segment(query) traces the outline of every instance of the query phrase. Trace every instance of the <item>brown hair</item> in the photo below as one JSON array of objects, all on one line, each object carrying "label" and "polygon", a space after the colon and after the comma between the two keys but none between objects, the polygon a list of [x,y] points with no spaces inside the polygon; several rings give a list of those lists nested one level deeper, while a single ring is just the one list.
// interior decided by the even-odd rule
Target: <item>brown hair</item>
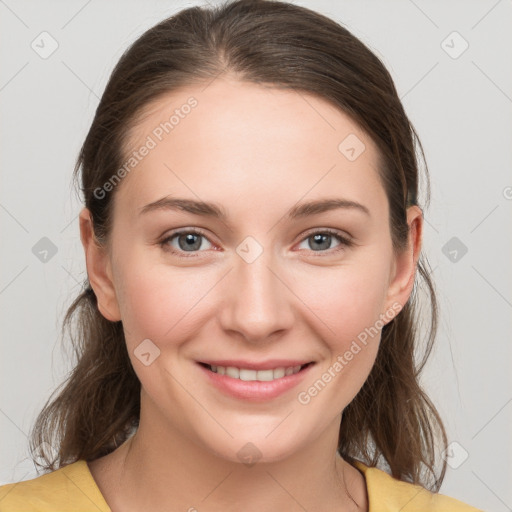
[{"label": "brown hair", "polygon": [[[230,73],[243,81],[313,94],[332,104],[350,116],[378,145],[381,159],[380,172],[389,203],[391,236],[396,252],[407,247],[408,228],[406,217],[407,206],[417,204],[418,186],[417,149],[426,161],[421,143],[402,106],[390,74],[374,53],[340,24],[312,10],[280,1],[262,0],[237,0],[212,8],[195,7],[185,9],[148,30],[125,51],[112,73],[76,162],[74,177],[81,175],[81,188],[86,206],[91,212],[96,236],[101,241],[108,240],[115,189],[107,194],[95,194],[123,164],[128,130],[147,106],[161,95],[191,84],[208,83],[220,75]],[[411,296],[400,313],[383,328],[381,342],[375,364],[360,391],[344,411],[339,436],[339,452],[349,462],[359,459],[369,466],[386,463],[392,476],[438,491],[445,475],[446,461],[442,463],[440,475],[436,477],[436,434],[440,433],[442,450],[447,446],[446,434],[440,415],[419,384],[419,375],[431,351],[437,327],[437,302],[423,254],[418,263],[418,274]],[[51,396],[38,417],[31,433],[31,450],[34,460],[48,472],[81,459],[91,461],[109,453],[126,440],[138,425],[141,387],[128,356],[122,323],[108,321],[99,312],[94,292],[86,281],[83,290],[70,306],[64,319],[63,334],[68,327],[76,358],[76,365],[55,398]],[[419,362],[415,358],[419,327],[418,293],[422,288],[429,297],[430,324],[425,337],[424,356]],[[58,448],[55,458],[46,452],[44,442]],[[426,200],[429,196],[428,171],[425,163]],[[428,483],[424,470],[434,481]]]}]

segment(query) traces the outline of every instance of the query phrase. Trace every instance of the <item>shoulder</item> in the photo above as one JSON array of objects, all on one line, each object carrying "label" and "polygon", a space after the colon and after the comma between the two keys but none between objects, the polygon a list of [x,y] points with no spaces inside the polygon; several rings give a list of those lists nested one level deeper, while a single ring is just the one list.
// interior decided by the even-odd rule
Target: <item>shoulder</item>
[{"label": "shoulder", "polygon": [[448,496],[431,492],[420,486],[393,478],[386,472],[374,467],[368,467],[357,460],[353,465],[362,472],[366,481],[369,504],[369,512],[415,512],[419,511],[426,512],[482,512],[482,511]]},{"label": "shoulder", "polygon": [[41,475],[33,479],[0,486],[0,512],[17,512],[22,510],[26,512],[62,512],[72,510],[76,512],[88,512],[93,509],[99,512],[111,512],[99,490],[89,470],[86,460],[80,460],[52,472]]}]

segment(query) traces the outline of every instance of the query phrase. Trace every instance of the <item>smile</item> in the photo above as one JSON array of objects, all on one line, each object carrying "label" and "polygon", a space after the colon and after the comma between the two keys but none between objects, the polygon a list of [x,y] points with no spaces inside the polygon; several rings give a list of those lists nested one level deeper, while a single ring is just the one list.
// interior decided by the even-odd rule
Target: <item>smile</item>
[{"label": "smile", "polygon": [[[255,402],[260,402],[274,399],[297,387],[304,379],[315,365],[315,362],[290,366],[286,363],[279,366],[277,362],[260,364],[258,369],[244,367],[245,365],[239,363],[240,367],[229,365],[219,365],[220,361],[215,365],[198,361],[197,366],[206,379],[206,381],[223,394],[238,399]],[[268,366],[262,369],[261,366]]]}]

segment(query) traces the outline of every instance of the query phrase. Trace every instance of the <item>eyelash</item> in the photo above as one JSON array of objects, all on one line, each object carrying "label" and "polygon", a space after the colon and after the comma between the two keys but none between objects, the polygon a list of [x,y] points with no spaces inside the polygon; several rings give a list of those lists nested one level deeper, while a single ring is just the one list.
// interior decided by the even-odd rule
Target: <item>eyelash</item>
[{"label": "eyelash", "polygon": [[[301,241],[302,242],[318,234],[328,234],[333,236],[340,242],[339,246],[333,249],[329,249],[324,251],[310,251],[317,254],[314,256],[322,256],[326,253],[330,255],[345,248],[351,247],[356,244],[351,239],[342,235],[338,231],[328,228],[308,233]],[[198,257],[198,253],[205,251],[198,251],[187,253],[187,251],[176,250],[168,245],[171,240],[180,235],[189,234],[199,235],[209,240],[205,233],[197,229],[192,228],[173,232],[159,243],[161,248],[181,257]]]}]

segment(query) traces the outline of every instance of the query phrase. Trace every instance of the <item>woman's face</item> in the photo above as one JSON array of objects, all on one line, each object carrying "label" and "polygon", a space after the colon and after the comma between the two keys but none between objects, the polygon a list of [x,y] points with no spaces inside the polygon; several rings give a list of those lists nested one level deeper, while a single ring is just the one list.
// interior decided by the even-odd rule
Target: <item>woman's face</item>
[{"label": "woman's face", "polygon": [[[105,279],[88,256],[88,270],[103,316],[123,322],[129,356],[143,387],[143,409],[152,421],[225,458],[236,461],[249,450],[265,461],[278,460],[312,443],[327,432],[337,438],[342,410],[351,402],[367,378],[377,354],[382,326],[393,318],[409,297],[413,267],[411,251],[395,257],[392,247],[387,199],[378,172],[377,146],[345,114],[312,95],[217,78],[210,86],[188,87],[155,101],[130,134],[125,178],[117,186],[109,251],[105,258]],[[212,372],[199,363],[215,362],[254,370],[241,372],[244,379],[277,378],[271,382],[246,381]],[[281,376],[262,369],[299,365],[314,362],[296,375]],[[216,207],[173,208],[170,200],[213,203]],[[330,199],[330,208],[319,206]]]}]

